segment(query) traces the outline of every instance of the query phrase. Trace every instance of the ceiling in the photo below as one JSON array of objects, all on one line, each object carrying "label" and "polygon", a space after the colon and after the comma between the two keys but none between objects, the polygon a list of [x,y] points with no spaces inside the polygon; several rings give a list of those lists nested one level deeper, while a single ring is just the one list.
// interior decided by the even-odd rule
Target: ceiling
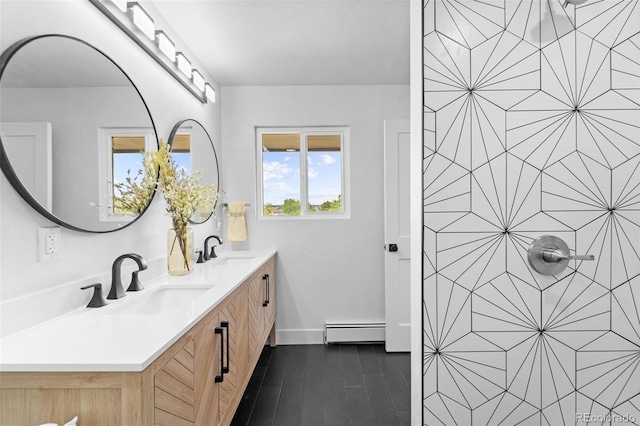
[{"label": "ceiling", "polygon": [[409,0],[153,0],[152,3],[216,82],[222,86],[257,85],[350,85],[373,84],[409,84]]}]

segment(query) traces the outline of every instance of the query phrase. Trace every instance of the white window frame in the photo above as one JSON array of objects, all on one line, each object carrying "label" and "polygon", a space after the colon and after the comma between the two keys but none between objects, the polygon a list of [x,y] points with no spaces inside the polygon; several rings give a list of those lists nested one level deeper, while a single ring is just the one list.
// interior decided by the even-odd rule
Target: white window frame
[{"label": "white window frame", "polygon": [[134,220],[137,216],[113,213],[113,185],[110,171],[112,170],[112,138],[119,136],[130,136],[137,137],[142,136],[145,140],[145,152],[157,150],[157,144],[153,129],[147,128],[99,128],[98,170],[99,174],[98,190],[99,200],[96,204],[99,209],[99,222],[128,222]]},{"label": "white window frame", "polygon": [[[350,183],[350,128],[346,126],[310,126],[288,127],[273,127],[261,126],[255,128],[256,140],[256,215],[258,220],[312,220],[351,219]],[[264,208],[263,191],[264,187],[263,178],[262,135],[270,133],[288,133],[301,135],[300,160],[300,194],[301,212],[300,216],[279,215],[273,216],[267,216],[263,215]],[[307,212],[308,197],[307,148],[306,142],[307,136],[320,135],[336,135],[341,134],[341,159],[342,187],[341,212]]]}]

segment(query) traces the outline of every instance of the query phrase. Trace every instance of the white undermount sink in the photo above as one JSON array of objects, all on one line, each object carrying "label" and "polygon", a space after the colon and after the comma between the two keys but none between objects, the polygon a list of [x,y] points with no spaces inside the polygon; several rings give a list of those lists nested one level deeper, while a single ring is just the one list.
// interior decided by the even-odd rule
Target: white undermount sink
[{"label": "white undermount sink", "polygon": [[211,289],[212,285],[182,286],[163,286],[146,295],[142,295],[137,299],[120,307],[117,307],[108,313],[112,315],[157,315],[163,312],[180,310],[190,314],[194,309],[194,305],[198,298],[207,291]]}]

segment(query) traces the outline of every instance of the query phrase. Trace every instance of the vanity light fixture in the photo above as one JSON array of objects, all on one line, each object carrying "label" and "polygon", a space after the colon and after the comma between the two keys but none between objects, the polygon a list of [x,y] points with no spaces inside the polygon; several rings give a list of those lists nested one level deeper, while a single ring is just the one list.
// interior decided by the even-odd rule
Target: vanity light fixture
[{"label": "vanity light fixture", "polygon": [[176,61],[178,69],[183,73],[186,77],[191,78],[192,71],[192,67],[191,63],[182,52],[177,52],[176,55]]},{"label": "vanity light fixture", "polygon": [[121,12],[126,13],[127,11],[127,3],[129,3],[125,0],[110,0]]},{"label": "vanity light fixture", "polygon": [[205,90],[205,82],[204,78],[201,74],[197,69],[193,69],[192,72],[192,80],[194,84],[200,91],[204,92]]},{"label": "vanity light fixture", "polygon": [[[215,102],[215,89],[211,84],[206,82],[201,72],[194,68],[192,63],[186,57],[184,53],[177,51],[177,46],[166,33],[160,28],[156,30],[156,23],[150,14],[142,8],[139,2],[129,2],[125,0],[88,0],[133,40],[159,64],[191,93],[203,103],[208,101]],[[144,38],[140,33],[146,34]]]},{"label": "vanity light fixture", "polygon": [[158,45],[160,50],[171,62],[175,62],[176,58],[176,50],[175,45],[172,41],[166,34],[163,30],[158,30],[155,32]]},{"label": "vanity light fixture", "polygon": [[214,103],[216,102],[216,93],[215,88],[208,83],[205,83],[205,94],[207,99]]},{"label": "vanity light fixture", "polygon": [[146,36],[151,40],[154,41],[155,37],[155,28],[154,21],[148,13],[141,7],[139,3],[135,2],[130,2],[132,3],[128,3],[128,7],[131,12],[134,25],[140,29],[142,33]]}]

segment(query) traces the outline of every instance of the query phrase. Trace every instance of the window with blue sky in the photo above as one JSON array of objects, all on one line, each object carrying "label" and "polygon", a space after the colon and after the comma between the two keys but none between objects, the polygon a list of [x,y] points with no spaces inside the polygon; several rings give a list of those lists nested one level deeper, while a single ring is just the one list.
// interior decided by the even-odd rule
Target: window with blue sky
[{"label": "window with blue sky", "polygon": [[259,183],[262,199],[262,216],[302,216],[344,213],[344,156],[345,132],[340,129],[313,130],[309,129],[288,129],[284,130],[260,129],[258,134],[261,163],[261,178]]}]

